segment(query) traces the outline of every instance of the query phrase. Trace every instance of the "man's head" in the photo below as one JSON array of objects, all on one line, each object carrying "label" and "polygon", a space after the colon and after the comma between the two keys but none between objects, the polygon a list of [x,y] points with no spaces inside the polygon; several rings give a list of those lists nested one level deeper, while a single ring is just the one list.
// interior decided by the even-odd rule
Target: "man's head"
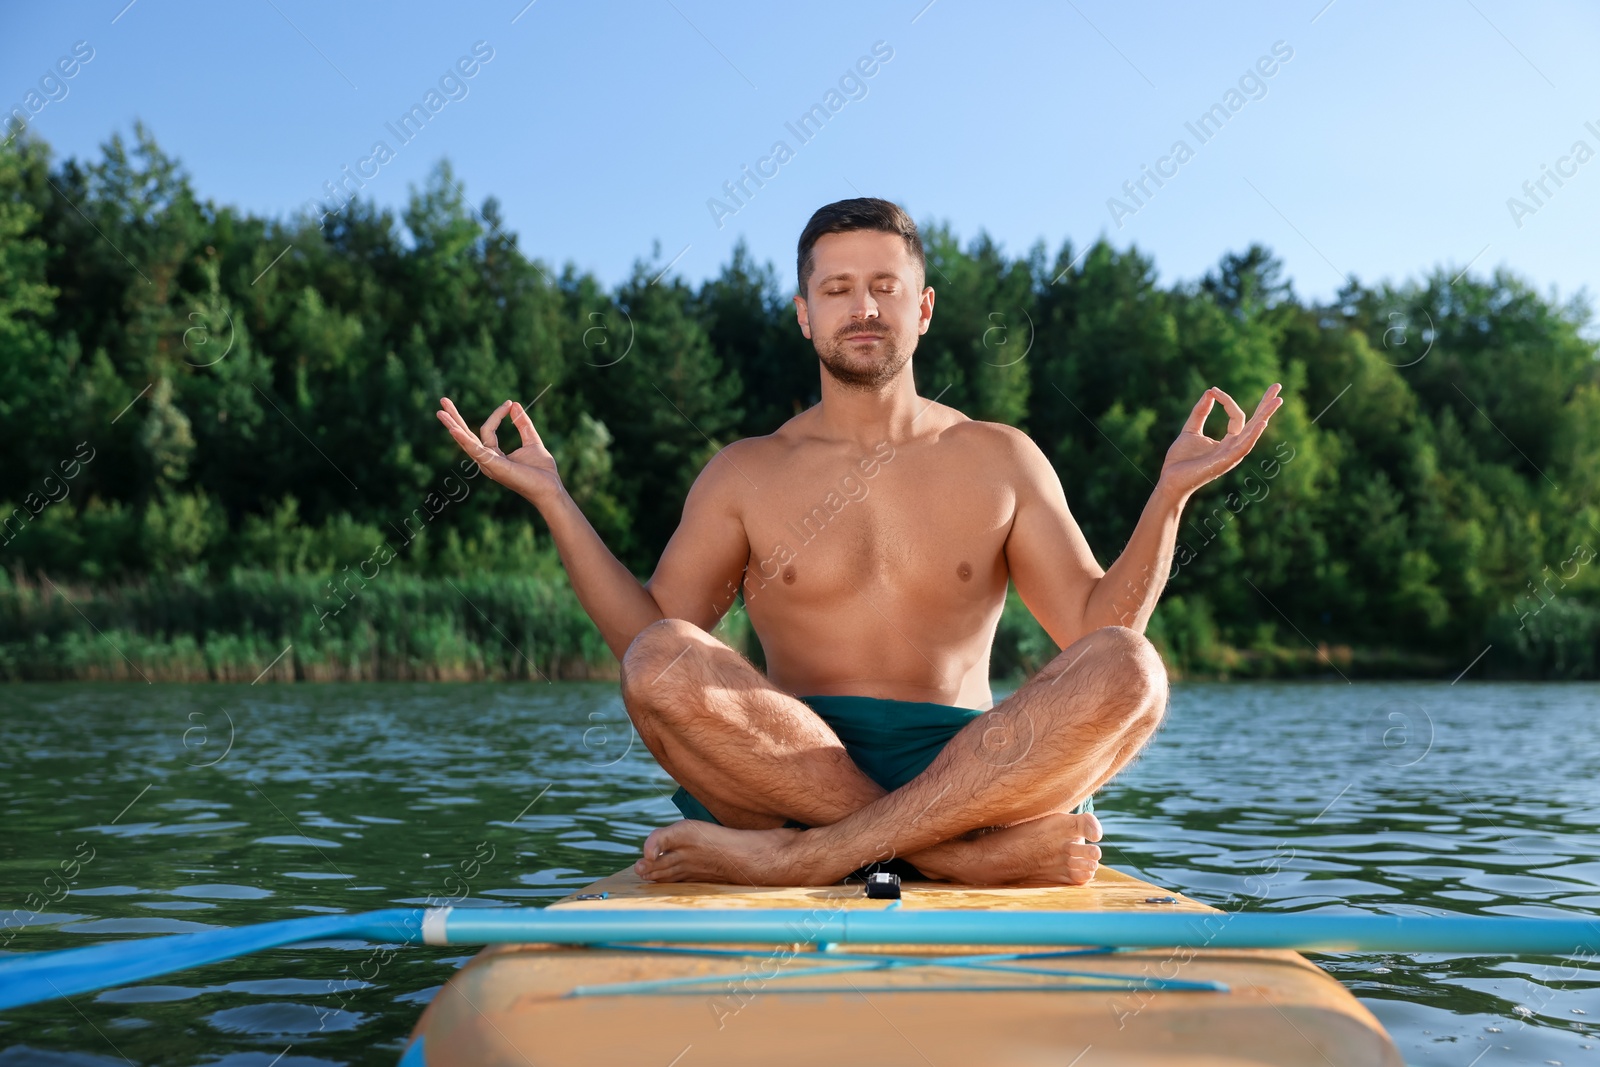
[{"label": "man's head", "polygon": [[795,299],[801,330],[812,340],[827,374],[846,387],[872,390],[890,381],[903,369],[932,316],[933,290],[925,285],[925,254],[913,220],[895,204],[875,197],[834,202],[816,211],[801,234],[798,250],[797,271],[800,292]]}]

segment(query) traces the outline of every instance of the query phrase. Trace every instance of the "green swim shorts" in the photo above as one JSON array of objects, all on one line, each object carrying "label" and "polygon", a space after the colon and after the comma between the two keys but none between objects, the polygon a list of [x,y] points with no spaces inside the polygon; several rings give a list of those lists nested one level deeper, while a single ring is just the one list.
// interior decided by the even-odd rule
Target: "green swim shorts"
[{"label": "green swim shorts", "polygon": [[[799,697],[836,733],[854,764],[884,789],[892,792],[922,772],[961,728],[984,711],[935,703],[893,700],[857,695],[818,695]],[[671,798],[685,818],[710,822],[718,822],[700,801],[680,786]],[[792,820],[785,825],[804,830],[805,826]]]}]

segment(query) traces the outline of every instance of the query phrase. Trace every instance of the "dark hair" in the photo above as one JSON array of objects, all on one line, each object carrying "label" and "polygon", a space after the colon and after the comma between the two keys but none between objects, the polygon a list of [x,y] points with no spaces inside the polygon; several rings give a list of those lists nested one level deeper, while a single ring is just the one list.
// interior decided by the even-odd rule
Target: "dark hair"
[{"label": "dark hair", "polygon": [[924,249],[914,221],[902,208],[890,201],[868,197],[843,200],[828,204],[816,211],[803,229],[798,245],[797,274],[800,295],[804,298],[814,268],[812,252],[817,239],[828,234],[866,230],[895,234],[903,238],[909,254],[925,280],[926,264]]}]

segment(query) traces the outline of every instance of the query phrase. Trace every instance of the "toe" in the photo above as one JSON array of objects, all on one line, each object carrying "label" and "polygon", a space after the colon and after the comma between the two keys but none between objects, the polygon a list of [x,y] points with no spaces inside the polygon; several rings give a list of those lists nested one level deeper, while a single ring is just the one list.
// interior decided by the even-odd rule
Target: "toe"
[{"label": "toe", "polygon": [[670,826],[655,829],[647,837],[643,847],[643,853],[646,861],[657,861],[669,851]]},{"label": "toe", "polygon": [[669,849],[667,828],[657,828],[647,836],[642,849],[642,856],[633,866],[634,872],[644,879],[659,879],[661,870],[671,853]]},{"label": "toe", "polygon": [[648,873],[642,875],[643,880],[654,882],[664,882],[678,880],[673,877],[673,868],[665,866],[651,867]]}]

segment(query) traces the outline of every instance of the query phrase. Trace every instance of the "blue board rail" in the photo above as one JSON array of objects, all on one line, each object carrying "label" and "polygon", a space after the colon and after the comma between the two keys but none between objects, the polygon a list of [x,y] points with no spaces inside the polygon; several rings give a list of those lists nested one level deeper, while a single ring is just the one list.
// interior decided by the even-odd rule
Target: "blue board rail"
[{"label": "blue board rail", "polygon": [[1545,918],[1248,912],[1142,913],[1061,911],[1010,912],[937,909],[847,909],[824,912],[770,909],[473,908],[389,909],[355,915],[320,915],[236,928],[118,942],[0,959],[0,1010],[135,982],[290,944],[337,938],[361,938],[380,943],[470,945],[516,942],[581,945],[615,942],[682,944],[745,944],[1114,946],[1136,948],[1286,949],[1319,952],[1426,952],[1595,956],[1600,950],[1600,919],[1590,916]]}]

